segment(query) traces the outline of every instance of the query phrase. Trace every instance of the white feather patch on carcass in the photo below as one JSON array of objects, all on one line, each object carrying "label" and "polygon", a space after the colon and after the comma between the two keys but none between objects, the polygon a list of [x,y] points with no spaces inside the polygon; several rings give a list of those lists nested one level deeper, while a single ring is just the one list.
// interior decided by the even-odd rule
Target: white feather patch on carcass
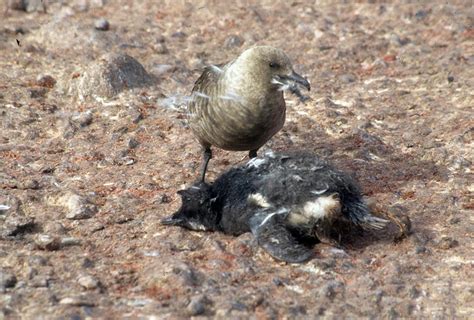
[{"label": "white feather patch on carcass", "polygon": [[250,194],[247,199],[248,203],[254,204],[258,206],[263,208],[267,208],[271,207],[271,205],[263,195],[259,193],[253,193],[255,194]]}]

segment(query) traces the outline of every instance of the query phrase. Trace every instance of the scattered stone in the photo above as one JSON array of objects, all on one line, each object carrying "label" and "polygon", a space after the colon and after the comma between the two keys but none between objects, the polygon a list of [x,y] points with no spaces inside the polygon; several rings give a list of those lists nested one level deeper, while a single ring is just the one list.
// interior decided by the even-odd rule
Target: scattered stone
[{"label": "scattered stone", "polygon": [[48,91],[46,88],[29,88],[28,90],[30,97],[31,98],[35,99],[44,98]]},{"label": "scattered stone", "polygon": [[17,282],[17,279],[15,275],[9,271],[0,269],[0,292],[4,291],[6,288],[10,288],[15,286]]},{"label": "scattered stone", "polygon": [[31,12],[37,11],[46,12],[46,5],[44,0],[8,0],[7,5],[8,8],[14,10],[22,11]]},{"label": "scattered stone", "polygon": [[37,226],[34,220],[34,218],[28,217],[21,215],[8,215],[3,224],[1,233],[2,237],[11,237],[20,236],[26,233],[34,232]]},{"label": "scattered stone", "polygon": [[40,234],[35,237],[34,241],[38,249],[50,251],[52,251],[60,249],[60,247],[61,243],[59,238],[57,237],[46,234]]},{"label": "scattered stone", "polygon": [[160,204],[166,203],[170,203],[172,200],[170,196],[166,194],[163,194],[159,196],[158,203],[162,203]]},{"label": "scattered stone", "polygon": [[47,265],[48,260],[44,257],[39,255],[34,255],[30,257],[29,256],[28,261],[29,265],[36,266],[43,266]]},{"label": "scattered stone", "polygon": [[421,20],[425,18],[430,12],[429,10],[425,10],[421,9],[422,10],[418,10],[415,14],[415,17],[419,20]]},{"label": "scattered stone", "polygon": [[458,246],[459,244],[460,243],[456,240],[450,237],[444,236],[446,237],[442,237],[438,242],[437,246],[441,249],[445,249],[445,250],[453,248]]},{"label": "scattered stone", "polygon": [[93,115],[91,111],[89,109],[88,111],[77,114],[72,116],[70,120],[71,120],[71,122],[79,127],[83,128],[88,126],[92,123],[93,119]]},{"label": "scattered stone", "polygon": [[7,3],[7,8],[9,9],[21,11],[26,11],[26,1],[24,0],[8,0]]},{"label": "scattered stone", "polygon": [[30,178],[28,178],[23,181],[20,181],[17,186],[20,189],[28,190],[26,189],[36,190],[40,188],[40,185],[38,181],[34,179]]},{"label": "scattered stone", "polygon": [[187,34],[181,31],[177,31],[179,32],[175,32],[170,36],[173,38],[179,39],[182,40],[187,37]]},{"label": "scattered stone", "polygon": [[451,83],[455,80],[453,76],[448,76],[447,79],[448,83]]},{"label": "scattered stone", "polygon": [[139,62],[129,55],[111,53],[113,54],[107,54],[98,60],[90,64],[80,76],[70,81],[77,81],[77,94],[81,100],[88,98],[92,98],[101,100],[101,98],[111,98],[123,91],[129,89],[150,85],[154,82],[151,77]]},{"label": "scattered stone", "polygon": [[74,246],[81,245],[82,241],[79,239],[72,237],[64,237],[66,238],[62,238],[60,242],[62,247],[69,246]]},{"label": "scattered stone", "polygon": [[337,294],[339,294],[343,292],[345,288],[344,283],[337,281],[333,280],[329,280],[323,287],[320,292],[321,296],[325,296],[331,300],[333,300]]},{"label": "scattered stone", "polygon": [[192,297],[190,303],[186,306],[187,311],[190,316],[195,316],[204,314],[206,310],[206,306],[209,302],[207,298],[207,297],[201,295],[199,296]]},{"label": "scattered stone", "polygon": [[53,88],[57,81],[51,76],[49,75],[39,75],[36,80],[36,84],[39,86],[47,88]]},{"label": "scattered stone", "polygon": [[49,285],[48,280],[49,282],[49,279],[43,276],[35,276],[37,277],[33,277],[28,283],[29,286],[36,288],[47,288]]},{"label": "scattered stone", "polygon": [[158,65],[154,65],[151,71],[155,76],[161,76],[167,73],[174,71],[176,68],[175,66],[168,64],[156,64]]},{"label": "scattered stone", "polygon": [[170,52],[165,44],[166,43],[158,42],[153,46],[153,50],[158,54],[167,54]]},{"label": "scattered stone", "polygon": [[81,264],[82,267],[85,268],[90,268],[94,267],[95,264],[94,263],[91,259],[87,258],[84,258]]},{"label": "scattered stone", "polygon": [[75,296],[77,297],[68,297],[64,298],[59,301],[59,304],[63,305],[76,306],[91,307],[95,306],[95,303],[89,299],[85,298],[87,297],[79,296]]},{"label": "scattered stone", "polygon": [[427,248],[425,246],[417,245],[415,248],[415,253],[417,254],[421,254],[427,252]]},{"label": "scattered stone", "polygon": [[72,193],[68,193],[60,198],[57,204],[64,206],[69,210],[66,214],[66,218],[73,220],[88,219],[92,217],[96,213],[97,209],[95,205],[91,204],[87,199],[77,194]]},{"label": "scattered stone", "polygon": [[47,221],[42,224],[42,231],[47,234],[49,234],[62,235],[66,233],[66,229],[63,224],[58,221]]},{"label": "scattered stone", "polygon": [[233,48],[240,47],[243,45],[244,41],[240,36],[236,35],[231,35],[225,39],[225,46],[228,48]]},{"label": "scattered stone", "polygon": [[454,225],[455,224],[459,224],[457,223],[461,222],[461,218],[459,217],[452,217],[448,219],[448,221],[449,223]]},{"label": "scattered stone", "polygon": [[403,46],[409,43],[411,41],[407,38],[401,38],[397,35],[395,34],[391,34],[390,37],[390,43],[396,46]]},{"label": "scattered stone", "polygon": [[354,75],[350,74],[344,74],[340,76],[340,80],[345,83],[351,83],[356,81],[356,79]]},{"label": "scattered stone", "polygon": [[140,142],[133,137],[130,137],[127,142],[127,147],[131,149],[134,149],[138,147],[140,143],[138,143]]},{"label": "scattered stone", "polygon": [[100,18],[95,21],[94,26],[96,30],[107,31],[109,30],[110,26],[109,22],[104,18]]},{"label": "scattered stone", "polygon": [[99,286],[99,282],[95,277],[88,275],[83,275],[85,276],[80,276],[78,279],[78,283],[84,288],[89,290],[97,288]]}]

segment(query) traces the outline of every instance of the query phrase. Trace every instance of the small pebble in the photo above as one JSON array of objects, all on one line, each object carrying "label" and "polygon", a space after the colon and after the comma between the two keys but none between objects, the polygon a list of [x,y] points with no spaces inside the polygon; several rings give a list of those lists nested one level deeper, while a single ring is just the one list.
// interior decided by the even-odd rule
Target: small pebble
[{"label": "small pebble", "polygon": [[59,304],[63,305],[78,306],[87,306],[91,307],[95,305],[92,301],[89,301],[82,297],[68,297],[61,299],[59,302]]},{"label": "small pebble", "polygon": [[39,75],[36,80],[36,84],[39,86],[47,88],[53,88],[57,81],[51,76],[49,75]]},{"label": "small pebble", "polygon": [[88,111],[77,114],[71,117],[71,122],[72,122],[78,125],[79,127],[83,128],[88,126],[92,123],[93,119],[93,115],[92,112]]},{"label": "small pebble", "polygon": [[94,277],[89,275],[85,275],[78,278],[78,282],[83,288],[88,289],[88,290],[97,288],[99,285],[99,281]]},{"label": "small pebble", "polygon": [[109,30],[110,26],[109,22],[104,18],[100,18],[95,21],[94,26],[96,30],[106,31]]},{"label": "small pebble", "polygon": [[195,316],[200,315],[205,313],[205,298],[202,296],[198,296],[191,298],[190,302],[186,308],[190,316]]},{"label": "small pebble", "polygon": [[81,245],[81,240],[73,237],[64,237],[66,238],[62,238],[60,244],[61,242],[61,246],[74,246]]},{"label": "small pebble", "polygon": [[448,76],[447,79],[448,83],[452,83],[454,81],[454,77],[452,76]]},{"label": "small pebble", "polygon": [[356,79],[354,75],[350,74],[344,74],[340,76],[340,80],[345,83],[351,83],[356,81]]},{"label": "small pebble", "polygon": [[50,251],[58,250],[60,247],[60,241],[58,237],[56,237],[46,234],[40,234],[35,237],[34,241],[38,249]]},{"label": "small pebble", "polygon": [[181,40],[187,37],[187,34],[181,31],[179,31],[174,33],[170,36],[173,38],[179,39]]},{"label": "small pebble", "polygon": [[167,54],[170,52],[165,44],[166,43],[158,42],[153,47],[154,51],[159,54]]},{"label": "small pebble", "polygon": [[89,219],[95,214],[96,210],[95,206],[91,204],[84,198],[76,194],[68,194],[63,200],[68,210],[66,214],[66,218],[72,220]]},{"label": "small pebble", "polygon": [[459,244],[460,243],[456,240],[450,237],[442,237],[438,243],[438,247],[442,249],[450,249],[458,246]]},{"label": "small pebble", "polygon": [[416,254],[421,254],[426,252],[427,250],[425,246],[416,246],[415,251]]},{"label": "small pebble", "polygon": [[228,48],[233,48],[240,47],[243,45],[244,41],[240,36],[236,35],[232,35],[228,37],[227,37],[225,41],[225,46]]},{"label": "small pebble", "polygon": [[128,139],[127,144],[128,148],[133,149],[137,148],[139,145],[139,141],[132,137]]},{"label": "small pebble", "polygon": [[16,276],[12,273],[8,271],[0,269],[0,292],[6,288],[10,288],[15,286],[17,282],[17,280]]}]

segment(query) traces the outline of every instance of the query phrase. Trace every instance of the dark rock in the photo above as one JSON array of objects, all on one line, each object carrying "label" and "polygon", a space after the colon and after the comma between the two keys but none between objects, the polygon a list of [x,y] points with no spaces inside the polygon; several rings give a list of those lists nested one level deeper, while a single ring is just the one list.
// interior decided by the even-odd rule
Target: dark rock
[{"label": "dark rock", "polygon": [[175,32],[170,36],[173,38],[179,39],[182,40],[187,37],[187,34],[181,31],[177,31],[179,32]]},{"label": "dark rock", "polygon": [[29,12],[39,11],[44,12],[46,11],[46,5],[44,0],[8,0],[7,5],[8,8],[14,10],[24,11]]},{"label": "dark rock", "polygon": [[166,194],[162,194],[159,198],[158,202],[161,203],[170,203],[172,200],[170,196]]},{"label": "dark rock", "polygon": [[9,9],[21,11],[26,11],[26,0],[8,0],[7,3],[7,8]]},{"label": "dark rock", "polygon": [[324,296],[332,300],[336,297],[337,294],[341,294],[344,291],[345,287],[343,283],[338,281],[332,280],[328,281],[325,285],[320,291],[321,296]]},{"label": "dark rock", "polygon": [[448,82],[451,83],[456,79],[452,76],[448,76],[447,79]]},{"label": "dark rock", "polygon": [[35,231],[37,226],[34,220],[34,218],[28,217],[21,215],[8,215],[3,224],[2,232],[1,233],[2,237],[13,237],[20,236],[27,233],[31,233]]},{"label": "dark rock", "polygon": [[186,308],[187,312],[190,316],[195,316],[204,314],[206,311],[206,307],[211,304],[211,302],[206,296],[201,295],[192,297],[190,302],[189,303]]},{"label": "dark rock", "polygon": [[36,84],[39,86],[47,88],[53,88],[56,83],[56,81],[52,76],[48,75],[39,75],[36,80]]},{"label": "dark rock", "polygon": [[443,237],[439,240],[437,244],[438,248],[447,250],[458,246],[459,244],[460,243],[456,240],[450,237],[449,237],[445,236],[447,237]]},{"label": "dark rock", "polygon": [[422,10],[418,10],[415,14],[415,18],[419,20],[421,20],[428,16],[428,15],[430,12],[429,10],[425,10],[421,9]]},{"label": "dark rock", "polygon": [[109,22],[104,18],[99,18],[94,22],[94,26],[96,30],[106,31],[109,30],[110,26]]},{"label": "dark rock", "polygon": [[417,254],[421,254],[427,252],[427,248],[424,246],[416,246],[415,249],[415,253]]},{"label": "dark rock", "polygon": [[80,99],[91,98],[102,98],[100,97],[110,98],[125,90],[149,85],[153,83],[152,78],[148,74],[140,63],[132,57],[125,54],[107,54],[87,67],[86,69],[78,79],[72,79],[77,81],[77,93]]},{"label": "dark rock", "polygon": [[0,292],[5,290],[6,288],[10,288],[15,286],[17,282],[17,279],[15,275],[11,272],[4,269],[0,269]]},{"label": "dark rock", "polygon": [[48,91],[46,88],[29,88],[28,91],[31,98],[36,99],[45,97]]},{"label": "dark rock", "polygon": [[127,147],[131,149],[134,149],[138,147],[140,143],[138,143],[140,142],[133,137],[130,137],[127,142]]}]

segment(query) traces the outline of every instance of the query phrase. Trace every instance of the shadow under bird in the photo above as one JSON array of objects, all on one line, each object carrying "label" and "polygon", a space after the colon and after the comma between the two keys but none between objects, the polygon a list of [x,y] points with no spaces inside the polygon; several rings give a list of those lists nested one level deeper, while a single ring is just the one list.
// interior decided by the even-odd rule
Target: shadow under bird
[{"label": "shadow under bird", "polygon": [[335,222],[341,221],[367,229],[383,229],[389,221],[371,215],[363,200],[359,187],[347,174],[336,169],[326,162],[311,154],[305,153],[287,153],[275,154],[270,152],[263,157],[253,158],[246,164],[232,169],[223,174],[212,184],[198,182],[189,188],[178,192],[182,199],[181,208],[171,216],[162,220],[162,224],[180,226],[191,230],[212,231],[220,231],[227,234],[238,235],[251,231],[260,246],[276,259],[292,263],[300,263],[309,260],[313,254],[312,246],[319,241],[331,240],[331,232]]},{"label": "shadow under bird", "polygon": [[212,156],[211,146],[233,151],[249,151],[249,158],[256,157],[258,149],[264,145],[267,141],[281,129],[285,121],[286,108],[283,91],[287,90],[297,95],[304,100],[297,86],[302,86],[310,90],[310,85],[308,81],[293,70],[291,61],[282,50],[269,46],[256,46],[245,51],[234,60],[224,65],[207,67],[195,83],[192,92],[191,100],[188,105],[190,127],[203,148],[203,160],[201,172],[201,182],[204,182],[208,163]]}]

